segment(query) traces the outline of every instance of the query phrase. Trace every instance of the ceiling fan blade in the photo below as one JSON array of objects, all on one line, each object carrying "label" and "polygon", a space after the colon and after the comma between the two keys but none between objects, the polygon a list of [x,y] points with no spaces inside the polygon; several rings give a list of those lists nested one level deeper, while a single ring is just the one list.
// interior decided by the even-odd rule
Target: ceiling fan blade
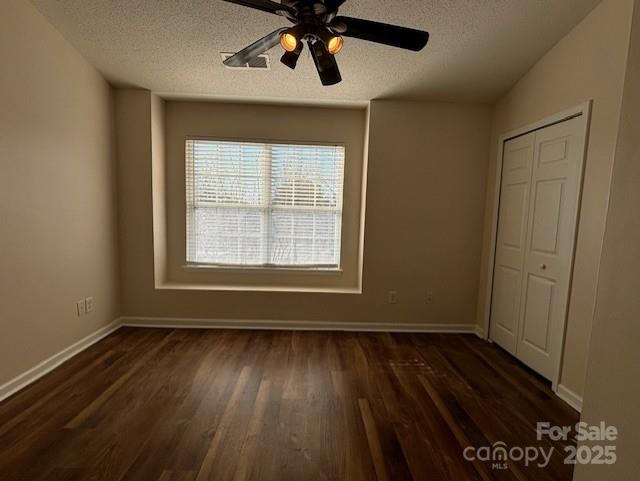
[{"label": "ceiling fan blade", "polygon": [[330,54],[322,41],[316,41],[312,43],[309,41],[309,47],[322,83],[325,86],[334,85],[341,82],[342,78],[334,55]]},{"label": "ceiling fan blade", "polygon": [[227,2],[240,5],[270,13],[277,14],[281,14],[278,12],[285,12],[290,14],[294,14],[295,10],[291,7],[283,4],[268,0],[222,0]]},{"label": "ceiling fan blade", "polygon": [[280,42],[280,36],[282,32],[286,30],[286,28],[280,28],[250,45],[232,56],[223,61],[224,64],[231,67],[244,67],[248,62],[269,50],[275,46]]},{"label": "ceiling fan blade", "polygon": [[331,23],[331,28],[344,36],[351,37],[414,51],[420,51],[425,47],[429,39],[429,33],[424,31],[361,19],[341,16],[337,16]]},{"label": "ceiling fan blade", "polygon": [[302,42],[299,42],[297,49],[291,52],[286,51],[281,58],[280,62],[288,67],[293,70],[295,70],[298,61],[304,46]]}]

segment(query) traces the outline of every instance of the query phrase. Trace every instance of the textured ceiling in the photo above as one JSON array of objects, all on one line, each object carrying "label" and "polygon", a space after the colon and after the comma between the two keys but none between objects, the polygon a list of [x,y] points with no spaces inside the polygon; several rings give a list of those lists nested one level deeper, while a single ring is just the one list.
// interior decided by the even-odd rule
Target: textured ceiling
[{"label": "textured ceiling", "polygon": [[147,88],[170,97],[202,95],[223,98],[309,100],[341,100],[364,101],[376,98],[396,98],[491,101],[507,89],[597,4],[599,0],[347,0],[340,14],[425,29],[431,33],[431,40],[425,51],[415,53],[346,38],[344,50],[337,56],[344,82],[332,87],[322,87],[310,57],[304,55],[294,72],[279,63],[280,46],[270,52],[272,69],[267,71],[237,71],[224,69],[219,52],[236,51],[288,22],[283,18],[217,0],[31,0],[34,4],[65,37],[114,84]]}]

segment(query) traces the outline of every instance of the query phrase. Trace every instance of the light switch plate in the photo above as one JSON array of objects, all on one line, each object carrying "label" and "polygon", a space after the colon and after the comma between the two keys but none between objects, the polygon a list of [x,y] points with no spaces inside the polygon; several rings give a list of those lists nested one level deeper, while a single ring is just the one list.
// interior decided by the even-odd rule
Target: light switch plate
[{"label": "light switch plate", "polygon": [[79,317],[85,314],[86,312],[86,306],[84,298],[83,300],[77,301],[76,305],[77,311],[77,316]]},{"label": "light switch plate", "polygon": [[86,312],[88,313],[93,311],[95,306],[94,299],[93,297],[87,297],[85,300],[85,304]]},{"label": "light switch plate", "polygon": [[396,304],[398,301],[398,295],[397,291],[393,290],[392,290],[388,292],[388,302],[391,304]]},{"label": "light switch plate", "polygon": [[434,301],[434,295],[432,291],[427,291],[425,300],[427,304],[432,304]]}]

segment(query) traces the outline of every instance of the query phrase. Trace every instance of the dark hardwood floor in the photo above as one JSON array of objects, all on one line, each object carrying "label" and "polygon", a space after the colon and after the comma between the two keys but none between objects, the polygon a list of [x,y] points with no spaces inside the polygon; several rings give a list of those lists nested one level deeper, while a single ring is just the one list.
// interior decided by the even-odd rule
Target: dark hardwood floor
[{"label": "dark hardwood floor", "polygon": [[[578,421],[577,414],[551,393],[549,386],[496,347],[471,335],[133,329],[124,327],[0,405],[0,481],[87,481],[322,480],[378,481],[495,480],[570,481],[573,467],[563,464],[563,444],[536,440],[536,421],[568,426]],[[544,469],[510,461],[505,469],[495,469],[491,462],[465,461],[462,451],[468,446],[490,446],[501,440],[508,446],[540,446],[555,449],[549,466]]]}]

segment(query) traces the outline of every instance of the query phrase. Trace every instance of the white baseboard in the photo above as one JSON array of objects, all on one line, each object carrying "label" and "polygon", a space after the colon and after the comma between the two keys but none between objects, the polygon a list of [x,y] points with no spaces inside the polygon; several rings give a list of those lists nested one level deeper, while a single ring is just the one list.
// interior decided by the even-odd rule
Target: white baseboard
[{"label": "white baseboard", "polygon": [[474,331],[477,337],[478,337],[481,339],[486,340],[486,333],[483,327],[476,325],[474,327]]},{"label": "white baseboard", "polygon": [[415,323],[399,323],[387,322],[383,323],[355,322],[300,321],[244,320],[170,318],[142,317],[122,317],[121,321],[123,326],[134,327],[161,328],[220,329],[267,330],[329,331],[393,332],[438,333],[476,333],[476,326],[472,324],[457,325],[447,324]]},{"label": "white baseboard", "polygon": [[116,319],[111,323],[101,328],[59,352],[48,358],[32,368],[4,384],[0,386],[0,402],[38,379],[53,370],[61,364],[102,339],[121,327],[120,319]]},{"label": "white baseboard", "polygon": [[579,412],[583,411],[582,410],[583,398],[562,384],[558,384],[556,391],[556,395],[568,404],[574,409]]}]

